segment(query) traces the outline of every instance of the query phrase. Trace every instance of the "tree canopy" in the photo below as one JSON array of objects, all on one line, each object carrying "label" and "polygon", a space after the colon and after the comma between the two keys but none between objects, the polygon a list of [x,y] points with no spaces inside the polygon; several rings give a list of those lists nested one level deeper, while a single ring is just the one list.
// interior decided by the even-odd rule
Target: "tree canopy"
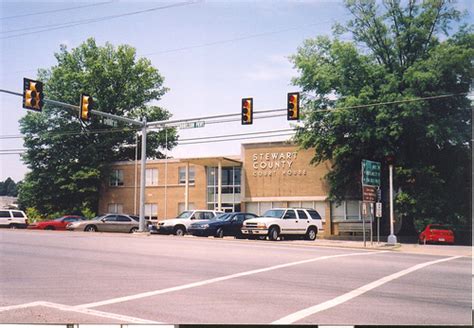
[{"label": "tree canopy", "polygon": [[[335,25],[333,38],[322,36],[306,41],[291,58],[300,75],[293,81],[304,91],[304,126],[298,130],[296,140],[302,147],[315,149],[314,163],[330,160],[333,166],[327,177],[331,200],[361,199],[361,160],[366,159],[384,162],[387,155],[394,155],[396,159],[395,170],[396,209],[398,216],[409,222],[414,220],[418,228],[430,221],[457,224],[470,224],[471,102],[467,96],[473,76],[472,63],[474,56],[474,35],[470,26],[461,26],[455,33],[449,34],[450,26],[461,18],[461,14],[449,0],[406,1],[394,0],[346,0],[345,5],[352,18],[346,25]],[[383,195],[388,199],[387,165],[383,165],[382,179]],[[352,35],[353,42],[340,40],[343,35]]]},{"label": "tree canopy", "polygon": [[[136,127],[119,122],[113,127],[106,125],[102,118],[92,114],[90,122],[84,123],[79,120],[77,111],[47,103],[41,113],[29,113],[20,121],[21,131],[25,135],[24,142],[27,151],[22,158],[31,170],[26,176],[20,191],[20,204],[24,207],[33,207],[43,214],[61,211],[76,211],[86,207],[93,210],[97,210],[99,192],[101,181],[108,176],[110,163],[115,161],[134,159],[135,153]],[[79,104],[81,92],[93,96],[96,110],[139,120],[146,117],[147,121],[167,120],[172,115],[165,109],[149,104],[160,99],[167,90],[163,85],[164,79],[147,58],[137,58],[135,49],[127,45],[115,47],[108,43],[100,47],[92,38],[70,51],[62,44],[59,52],[55,54],[57,64],[51,68],[39,70],[38,79],[44,83],[44,91],[46,98],[71,104]],[[167,129],[167,144],[165,144],[165,130],[148,133],[147,144],[147,158],[164,158],[163,149],[171,149],[176,143],[176,129]]]},{"label": "tree canopy", "polygon": [[9,196],[16,197],[18,193],[18,184],[13,181],[9,176],[5,181],[0,181],[0,196]]}]

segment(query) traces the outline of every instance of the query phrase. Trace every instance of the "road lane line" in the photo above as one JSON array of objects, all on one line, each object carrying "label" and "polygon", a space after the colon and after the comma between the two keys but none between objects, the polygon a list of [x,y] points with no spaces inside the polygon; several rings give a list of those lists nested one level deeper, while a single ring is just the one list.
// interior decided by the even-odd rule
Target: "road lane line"
[{"label": "road lane line", "polygon": [[381,251],[373,252],[367,251],[360,253],[354,253],[325,256],[283,264],[273,266],[265,268],[257,269],[243,272],[200,281],[183,285],[157,290],[121,297],[111,299],[102,301],[78,305],[74,308],[90,308],[113,304],[149,297],[168,293],[202,286],[214,283],[232,279],[275,270],[308,263],[341,257],[376,254],[389,252],[387,251]]},{"label": "road lane line", "polygon": [[32,302],[18,305],[2,307],[0,308],[0,312],[16,310],[32,307],[42,306],[45,307],[54,308],[63,311],[75,312],[78,313],[118,320],[126,322],[136,323],[153,324],[159,324],[159,322],[128,316],[106,312],[89,309],[79,309],[72,306],[42,301],[35,301],[37,302]]},{"label": "road lane line", "polygon": [[330,300],[293,313],[271,323],[274,324],[291,324],[311,315],[318,313],[339,305],[357,297],[369,291],[394,280],[413,272],[431,265],[456,259],[463,256],[454,256],[452,257],[446,258],[419,264],[382,278],[337,297]]},{"label": "road lane line", "polygon": [[53,308],[63,311],[74,312],[84,314],[112,319],[118,320],[131,323],[144,324],[159,324],[159,322],[144,319],[123,315],[95,310],[89,309],[79,309],[73,306],[71,306],[60,304],[48,302],[42,302],[42,306]]},{"label": "road lane line", "polygon": [[31,307],[38,306],[42,305],[44,302],[40,301],[36,301],[34,302],[26,303],[22,304],[9,306],[1,307],[0,308],[0,312],[15,310],[20,309]]}]

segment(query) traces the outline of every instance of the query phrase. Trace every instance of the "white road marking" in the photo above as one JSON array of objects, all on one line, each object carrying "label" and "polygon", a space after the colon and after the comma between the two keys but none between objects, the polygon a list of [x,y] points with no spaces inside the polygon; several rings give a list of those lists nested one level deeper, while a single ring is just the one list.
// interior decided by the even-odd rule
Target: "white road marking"
[{"label": "white road marking", "polygon": [[1,307],[0,308],[0,312],[15,310],[25,308],[37,306],[41,306],[44,302],[40,301],[35,301],[37,302],[33,302],[16,305]]},{"label": "white road marking", "polygon": [[459,258],[463,256],[455,256],[428,262],[419,264],[382,278],[358,288],[352,291],[337,297],[333,299],[310,307],[299,311],[272,322],[272,324],[292,324],[304,318],[326,310],[339,305],[350,300],[391,281],[413,272],[431,265]]},{"label": "white road marking", "polygon": [[43,305],[49,307],[57,309],[64,311],[74,312],[84,314],[101,317],[118,320],[126,322],[142,324],[159,324],[159,322],[144,319],[123,315],[107,312],[100,311],[89,309],[84,309],[78,308],[74,306],[70,306],[48,302],[44,302]]},{"label": "white road marking", "polygon": [[173,287],[157,290],[111,299],[97,302],[78,305],[74,308],[90,308],[113,304],[149,297],[183,290],[202,286],[214,283],[232,279],[270,271],[293,266],[303,264],[329,259],[341,257],[376,254],[388,252],[388,251],[354,253],[344,254],[325,256],[283,264],[273,266],[229,275],[219,277]]},{"label": "white road marking", "polygon": [[0,312],[15,310],[32,307],[41,306],[45,307],[54,308],[63,311],[73,312],[95,316],[101,317],[133,323],[144,324],[161,324],[158,322],[144,319],[128,316],[106,312],[89,309],[83,309],[72,306],[54,303],[42,301],[34,302],[11,306],[8,306],[0,308]]}]

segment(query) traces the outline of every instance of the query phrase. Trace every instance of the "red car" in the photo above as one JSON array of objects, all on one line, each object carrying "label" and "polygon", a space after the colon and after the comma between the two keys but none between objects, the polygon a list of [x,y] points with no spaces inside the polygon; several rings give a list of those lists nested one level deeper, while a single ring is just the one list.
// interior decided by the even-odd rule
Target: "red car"
[{"label": "red car", "polygon": [[424,243],[435,242],[451,244],[454,244],[454,232],[450,228],[437,224],[430,224],[419,234],[419,243],[424,244]]},{"label": "red car", "polygon": [[67,215],[50,221],[35,222],[27,226],[28,229],[49,230],[66,230],[66,226],[70,223],[73,222],[85,220],[85,218],[80,216],[71,215]]}]

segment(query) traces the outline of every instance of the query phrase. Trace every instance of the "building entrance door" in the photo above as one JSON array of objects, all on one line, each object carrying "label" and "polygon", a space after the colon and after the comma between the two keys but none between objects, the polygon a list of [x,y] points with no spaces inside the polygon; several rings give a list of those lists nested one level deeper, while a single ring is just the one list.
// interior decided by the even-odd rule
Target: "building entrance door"
[{"label": "building entrance door", "polygon": [[222,207],[222,211],[227,213],[232,212],[234,211],[233,207]]}]

